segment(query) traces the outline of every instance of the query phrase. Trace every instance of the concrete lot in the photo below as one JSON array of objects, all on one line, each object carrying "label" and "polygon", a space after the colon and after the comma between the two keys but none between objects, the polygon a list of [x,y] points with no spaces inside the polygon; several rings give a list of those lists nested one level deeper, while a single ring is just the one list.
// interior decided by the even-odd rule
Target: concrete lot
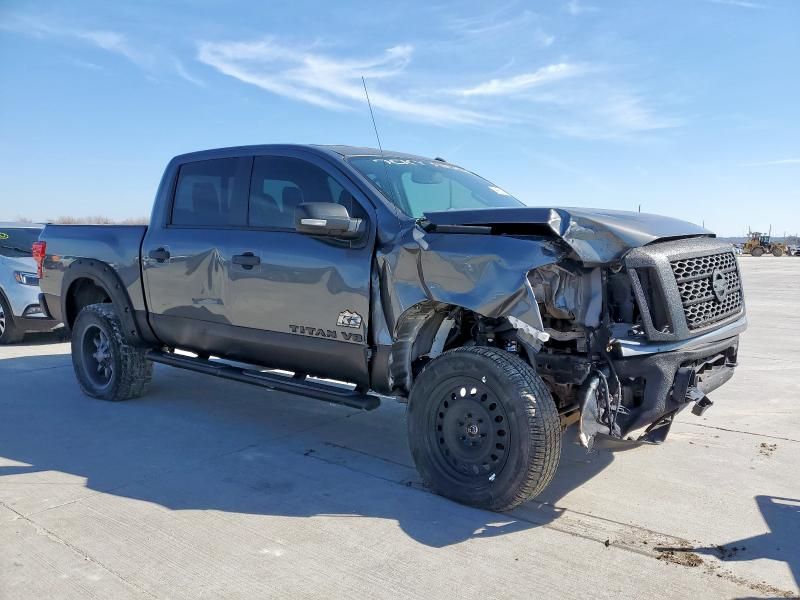
[{"label": "concrete lot", "polygon": [[800,566],[800,258],[741,259],[751,325],[742,342],[739,371],[730,384],[713,395],[715,405],[702,419],[683,412],[664,446],[588,454],[574,443],[574,430],[567,431],[558,477],[541,498],[508,515],[465,508],[424,491],[413,468],[405,437],[404,406],[392,402],[369,414],[171,369],[157,368],[150,394],[139,400],[114,405],[90,399],[78,392],[67,346],[44,336],[0,350],[0,598],[331,598],[463,597],[574,598],[651,597],[690,598],[790,597],[798,593]]}]

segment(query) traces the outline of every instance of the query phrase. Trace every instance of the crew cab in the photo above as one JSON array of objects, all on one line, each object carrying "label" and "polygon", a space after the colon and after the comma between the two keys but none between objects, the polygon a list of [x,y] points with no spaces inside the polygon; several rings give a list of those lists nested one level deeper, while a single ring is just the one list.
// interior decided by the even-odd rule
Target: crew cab
[{"label": "crew cab", "polygon": [[503,189],[444,159],[344,146],[263,145],[202,151],[179,156],[169,162],[158,189],[149,226],[46,226],[37,245],[44,308],[72,330],[72,358],[77,381],[87,395],[106,400],[126,400],[144,394],[155,362],[368,410],[388,396],[407,403],[409,444],[420,475],[433,490],[457,501],[494,510],[507,510],[539,494],[553,477],[559,461],[562,429],[577,420],[580,440],[588,447],[600,436],[634,444],[663,442],[676,414],[687,406],[700,415],[713,403],[706,395],[730,379],[736,364],[739,334],[746,328],[744,298],[733,249],[702,227],[671,218],[619,211],[526,206]]}]

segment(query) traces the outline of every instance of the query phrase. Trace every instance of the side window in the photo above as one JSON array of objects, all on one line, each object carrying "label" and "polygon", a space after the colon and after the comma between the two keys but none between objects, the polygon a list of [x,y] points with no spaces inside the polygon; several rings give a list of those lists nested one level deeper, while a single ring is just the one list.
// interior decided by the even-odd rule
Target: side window
[{"label": "side window", "polygon": [[186,163],[180,167],[171,217],[171,223],[175,225],[192,226],[233,226],[246,224],[247,194],[250,158],[226,158]]},{"label": "side window", "polygon": [[339,197],[334,195],[334,189],[330,184],[331,178],[324,170],[304,160],[295,158],[262,156],[255,158],[251,183],[248,220],[249,226],[285,229],[294,229],[294,216],[296,205],[307,202],[336,202]]},{"label": "side window", "polygon": [[354,201],[353,197],[346,189],[330,176],[328,176],[327,181],[333,202],[340,204],[346,207],[351,216],[359,216],[354,214],[354,211],[358,213],[358,203]]}]

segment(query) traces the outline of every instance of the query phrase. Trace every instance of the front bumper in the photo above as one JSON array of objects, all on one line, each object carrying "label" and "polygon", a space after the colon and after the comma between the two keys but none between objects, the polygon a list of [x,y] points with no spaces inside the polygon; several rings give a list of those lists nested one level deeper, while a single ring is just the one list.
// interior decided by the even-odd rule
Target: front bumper
[{"label": "front bumper", "polygon": [[19,330],[26,333],[33,332],[45,332],[56,328],[60,322],[52,317],[47,310],[46,306],[41,302],[41,295],[37,286],[27,286],[16,284],[10,285],[5,289],[5,295],[10,305],[15,325]]},{"label": "front bumper", "polygon": [[[617,337],[612,340],[612,355],[619,358],[637,357],[661,353],[702,349],[717,342],[733,337],[737,337],[746,330],[748,323],[746,315],[742,315],[740,318],[717,329],[686,340],[676,341],[651,342],[625,337]],[[622,331],[626,330],[628,326],[623,326]]]},{"label": "front bumper", "polygon": [[[737,359],[739,335],[699,344],[689,343],[671,351],[624,357],[612,361],[621,381],[643,384],[643,391],[637,399],[638,405],[634,406],[620,423],[621,434],[623,438],[629,433],[644,427],[653,426],[688,406],[695,400],[704,396],[722,385],[732,377]],[[689,394],[689,384],[694,395]]]},{"label": "front bumper", "polygon": [[51,331],[60,325],[60,321],[45,317],[15,317],[15,323],[18,328],[26,333],[43,332]]}]

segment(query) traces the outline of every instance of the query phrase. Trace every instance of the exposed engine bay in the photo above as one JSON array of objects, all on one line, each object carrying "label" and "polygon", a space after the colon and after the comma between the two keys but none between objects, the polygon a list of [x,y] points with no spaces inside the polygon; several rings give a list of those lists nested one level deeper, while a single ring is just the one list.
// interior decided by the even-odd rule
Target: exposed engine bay
[{"label": "exposed engine bay", "polygon": [[[691,404],[693,413],[700,415],[714,403],[705,395],[729,379],[736,362],[738,339],[728,334],[710,336],[707,343],[675,344],[674,350],[664,352],[664,346],[648,347],[651,338],[680,340],[680,333],[695,329],[713,329],[741,318],[744,310],[735,260],[729,249],[711,250],[715,242],[702,242],[699,256],[670,262],[670,275],[662,282],[657,268],[639,265],[644,257],[661,257],[661,252],[672,252],[682,245],[679,241],[635,250],[629,265],[625,259],[605,267],[586,268],[576,264],[545,265],[532,270],[528,277],[541,311],[545,341],[536,346],[525,342],[541,376],[547,381],[561,413],[579,412],[579,440],[589,448],[598,434],[612,438],[654,443],[663,442],[676,413]],[[722,278],[728,287],[723,298],[716,298],[713,282]],[[693,319],[699,305],[705,304],[704,323]],[[678,283],[677,298],[667,298],[672,282]]]},{"label": "exposed engine bay", "polygon": [[[738,348],[738,333],[744,326],[742,301],[722,305],[727,311],[708,310],[709,326],[695,328],[711,332],[693,336],[686,318],[700,302],[721,302],[711,296],[718,262],[726,270],[722,275],[732,282],[728,294],[741,295],[736,265],[727,258],[725,247],[715,241],[668,242],[632,252],[631,260],[624,259],[607,266],[584,267],[580,262],[567,260],[531,269],[527,279],[541,315],[541,328],[534,327],[515,317],[487,318],[457,309],[439,318],[428,358],[437,356],[444,348],[459,345],[493,345],[521,355],[534,365],[549,387],[565,425],[577,421],[579,441],[590,448],[597,436],[641,443],[660,443],[665,439],[675,414],[690,405],[694,414],[702,415],[713,403],[706,395],[732,377]],[[667,300],[672,282],[682,283],[671,266],[666,282],[660,281],[657,269],[640,265],[642,258],[673,251],[684,244],[703,255],[693,260],[699,264],[687,277],[700,291],[685,301],[676,289],[676,299]]]}]

